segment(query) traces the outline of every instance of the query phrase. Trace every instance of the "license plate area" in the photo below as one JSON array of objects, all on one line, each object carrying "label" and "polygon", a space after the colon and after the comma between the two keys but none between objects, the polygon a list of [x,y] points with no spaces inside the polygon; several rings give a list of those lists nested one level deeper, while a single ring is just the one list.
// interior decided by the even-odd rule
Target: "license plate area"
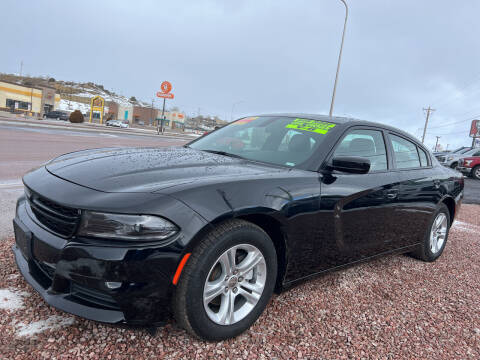
[{"label": "license plate area", "polygon": [[17,245],[26,259],[31,259],[32,255],[32,233],[21,223],[14,220],[13,223],[15,239]]}]

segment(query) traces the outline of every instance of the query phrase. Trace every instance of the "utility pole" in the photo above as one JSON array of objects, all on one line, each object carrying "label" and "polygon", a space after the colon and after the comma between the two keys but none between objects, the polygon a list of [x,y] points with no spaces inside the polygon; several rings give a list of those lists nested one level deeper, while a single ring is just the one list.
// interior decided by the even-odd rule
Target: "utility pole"
[{"label": "utility pole", "polygon": [[20,78],[22,76],[23,66],[23,59],[20,64]]},{"label": "utility pole", "polygon": [[329,116],[332,117],[335,99],[336,94],[336,90],[339,72],[340,70],[341,59],[343,50],[344,39],[345,35],[348,16],[348,8],[347,4],[345,0],[339,0],[344,4],[345,8],[345,17],[343,30],[341,43],[338,60],[336,73],[333,91],[331,101],[330,107]]},{"label": "utility pole", "polygon": [[441,136],[436,136],[436,139],[435,152],[438,151],[438,141]]},{"label": "utility pole", "polygon": [[427,109],[423,108],[424,111],[426,111],[426,119],[423,134],[422,139],[422,143],[423,145],[424,141],[428,124],[428,122],[431,112],[435,111],[435,109],[433,109],[429,106]]},{"label": "utility pole", "polygon": [[152,99],[151,112],[151,118],[152,124],[150,124],[154,126],[155,122],[154,109],[154,99]]},{"label": "utility pole", "polygon": [[238,101],[234,103],[233,102],[231,113],[231,118],[230,122],[234,121],[233,120],[234,109],[236,105],[237,105],[244,102],[243,100],[239,101]]}]

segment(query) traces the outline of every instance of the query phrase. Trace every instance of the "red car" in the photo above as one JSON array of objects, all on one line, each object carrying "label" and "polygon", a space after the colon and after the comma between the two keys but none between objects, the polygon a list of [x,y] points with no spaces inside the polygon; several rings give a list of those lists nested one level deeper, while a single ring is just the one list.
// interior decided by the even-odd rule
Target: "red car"
[{"label": "red car", "polygon": [[459,164],[457,170],[461,172],[466,175],[473,177],[476,179],[480,180],[480,157],[478,156],[476,157],[470,157],[464,158],[459,160]]}]

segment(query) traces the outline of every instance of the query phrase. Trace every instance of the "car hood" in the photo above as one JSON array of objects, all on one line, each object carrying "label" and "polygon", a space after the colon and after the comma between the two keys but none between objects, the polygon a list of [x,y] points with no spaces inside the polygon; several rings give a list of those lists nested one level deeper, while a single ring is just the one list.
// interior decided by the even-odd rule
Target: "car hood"
[{"label": "car hood", "polygon": [[104,192],[154,192],[181,185],[191,184],[193,186],[200,181],[228,181],[242,177],[249,177],[286,170],[275,167],[187,148],[107,148],[81,151],[63,155],[54,159],[45,165],[47,170],[54,175],[70,182]]}]

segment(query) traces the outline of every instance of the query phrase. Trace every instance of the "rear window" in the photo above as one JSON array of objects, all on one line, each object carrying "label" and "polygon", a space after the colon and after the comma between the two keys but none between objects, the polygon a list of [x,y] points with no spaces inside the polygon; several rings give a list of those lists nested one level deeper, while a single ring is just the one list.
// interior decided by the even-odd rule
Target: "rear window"
[{"label": "rear window", "polygon": [[420,160],[416,144],[398,136],[391,134],[390,135],[391,142],[394,154],[394,163],[397,169],[401,169],[412,168],[416,168],[420,167]]},{"label": "rear window", "polygon": [[418,151],[420,158],[420,163],[422,167],[427,167],[429,165],[428,162],[428,157],[426,153],[423,149],[419,148],[418,147]]}]

